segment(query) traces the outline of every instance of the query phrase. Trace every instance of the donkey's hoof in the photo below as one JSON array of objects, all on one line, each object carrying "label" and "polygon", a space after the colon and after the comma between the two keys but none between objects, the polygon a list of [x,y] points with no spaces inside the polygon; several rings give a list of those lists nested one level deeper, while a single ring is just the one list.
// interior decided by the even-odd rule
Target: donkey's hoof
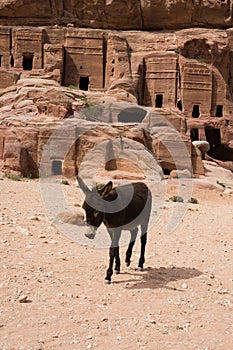
[{"label": "donkey's hoof", "polygon": [[130,265],[130,261],[126,261],[126,266],[129,267]]},{"label": "donkey's hoof", "polygon": [[105,279],[105,284],[109,284],[107,285],[111,284],[111,280]]},{"label": "donkey's hoof", "polygon": [[143,271],[143,267],[140,267],[139,265],[138,270],[140,272],[142,272]]},{"label": "donkey's hoof", "polygon": [[114,270],[114,274],[120,274],[120,270]]}]

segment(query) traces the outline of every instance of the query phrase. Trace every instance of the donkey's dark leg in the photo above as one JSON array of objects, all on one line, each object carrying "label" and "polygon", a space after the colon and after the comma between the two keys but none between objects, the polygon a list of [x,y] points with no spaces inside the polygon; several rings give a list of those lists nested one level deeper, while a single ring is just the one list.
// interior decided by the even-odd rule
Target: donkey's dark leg
[{"label": "donkey's dark leg", "polygon": [[134,246],[138,231],[138,230],[136,227],[135,229],[131,231],[131,240],[129,244],[128,248],[126,252],[126,256],[125,261],[127,266],[129,266],[131,261],[130,258],[131,260],[133,246]]},{"label": "donkey's dark leg", "polygon": [[105,279],[105,282],[109,284],[111,283],[111,279],[113,272],[113,268],[114,258],[116,258],[116,264],[119,264],[117,267],[119,267],[120,270],[120,266],[119,262],[120,262],[119,255],[119,242],[121,230],[112,230],[108,229],[111,239],[111,246],[109,252],[109,259],[110,257],[109,263],[109,267],[108,267]]},{"label": "donkey's dark leg", "polygon": [[147,233],[144,233],[141,237],[141,253],[139,261],[138,270],[142,271],[143,270],[143,266],[145,261],[145,249],[147,241]]},{"label": "donkey's dark leg", "polygon": [[114,247],[110,247],[109,252],[109,267],[108,267],[105,279],[105,282],[109,284],[111,283],[111,277],[113,273],[113,265],[116,252],[116,248]]},{"label": "donkey's dark leg", "polygon": [[120,272],[120,260],[119,251],[119,247],[120,246],[116,247],[115,263],[115,265],[114,272],[117,274],[121,273]]},{"label": "donkey's dark leg", "polygon": [[148,217],[141,225],[141,252],[138,266],[138,270],[141,271],[143,270],[143,266],[145,261],[145,249],[147,241],[147,232],[149,219],[149,215]]}]

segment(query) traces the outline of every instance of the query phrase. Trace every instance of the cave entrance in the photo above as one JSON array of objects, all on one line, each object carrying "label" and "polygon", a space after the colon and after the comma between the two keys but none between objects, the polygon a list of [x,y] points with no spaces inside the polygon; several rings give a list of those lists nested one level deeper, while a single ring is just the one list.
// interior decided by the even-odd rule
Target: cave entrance
[{"label": "cave entrance", "polygon": [[162,168],[164,175],[165,175],[169,176],[171,172],[171,169],[166,168]]},{"label": "cave entrance", "polygon": [[182,106],[182,102],[180,99],[177,103],[177,107],[181,112],[183,108]]},{"label": "cave entrance", "polygon": [[199,139],[199,130],[196,128],[194,128],[190,130],[190,135],[191,141],[198,141]]},{"label": "cave entrance", "polygon": [[123,109],[118,115],[118,122],[127,123],[141,123],[145,117],[147,113],[148,112],[140,108],[135,107],[131,107],[129,108]]},{"label": "cave entrance", "polygon": [[14,58],[13,54],[11,54],[10,59],[10,66],[13,67],[14,67]]},{"label": "cave entrance", "polygon": [[27,70],[28,71],[32,70],[33,66],[33,54],[31,53],[26,53],[24,54],[23,55],[23,70]]},{"label": "cave entrance", "polygon": [[88,91],[86,90],[88,90],[89,82],[89,77],[87,76],[81,76],[79,80],[79,86],[80,90]]},{"label": "cave entrance", "polygon": [[163,104],[163,95],[161,94],[157,94],[155,100],[155,107],[158,108],[162,108]]},{"label": "cave entrance", "polygon": [[200,114],[200,112],[199,105],[193,105],[192,117],[195,118],[199,118]]},{"label": "cave entrance", "polygon": [[62,173],[62,161],[60,160],[53,160],[52,165],[52,174],[55,175],[61,175]]},{"label": "cave entrance", "polygon": [[223,117],[223,105],[217,105],[216,110],[216,117],[220,118]]},{"label": "cave entrance", "polygon": [[219,146],[221,145],[221,138],[220,129],[216,128],[205,128],[205,131],[206,141],[209,142],[210,146],[210,152],[214,150]]}]

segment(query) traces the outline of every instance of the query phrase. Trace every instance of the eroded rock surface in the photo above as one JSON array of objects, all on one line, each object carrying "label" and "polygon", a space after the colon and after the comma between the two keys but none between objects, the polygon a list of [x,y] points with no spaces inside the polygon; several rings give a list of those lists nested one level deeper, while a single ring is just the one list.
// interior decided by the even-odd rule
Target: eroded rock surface
[{"label": "eroded rock surface", "polygon": [[[100,155],[103,159],[104,168],[108,171],[119,170],[131,173],[144,173],[138,164],[145,156],[141,154],[146,150],[156,157],[161,166],[169,172],[177,167],[184,169],[191,166],[190,159],[196,166],[195,174],[202,174],[201,163],[201,158],[197,156],[192,156],[192,150],[190,138],[185,135],[186,123],[183,115],[164,109],[155,110],[151,108],[124,102],[118,102],[104,93],[84,92],[59,86],[58,82],[48,79],[28,78],[19,80],[16,86],[3,90],[0,99],[1,106],[0,111],[0,157],[2,164],[6,169],[20,172],[25,176],[38,176],[40,164],[44,162],[42,155],[46,142],[54,142],[50,151],[50,156],[45,161],[48,171],[47,175],[56,174],[62,173],[67,176],[75,176],[86,155],[94,149],[94,156],[97,148],[97,153],[94,157],[94,163],[101,167],[97,160]],[[127,161],[122,160],[118,154],[114,143],[117,139],[121,149],[125,148]],[[132,144],[128,145],[126,140],[132,140]],[[94,106],[90,105],[90,101],[95,102]],[[134,153],[127,155],[132,149]]]},{"label": "eroded rock surface", "polygon": [[[133,106],[118,114],[114,112],[89,119],[110,123],[147,123],[151,129],[154,151],[164,169],[173,170],[174,164],[168,151],[155,137],[155,133],[163,131],[170,138],[170,129],[160,125],[159,130],[155,130],[158,125],[156,120],[161,117],[170,122],[179,133],[191,156],[195,173],[203,173],[198,150],[191,146],[191,141],[201,141],[208,142],[210,146],[208,156],[225,162],[231,169],[233,160],[233,98],[233,70],[232,59],[233,55],[232,6],[232,1],[132,1],[59,1],[59,0],[35,2],[29,0],[13,1],[1,1],[0,10],[0,56],[0,113],[2,133],[1,144],[1,158],[6,166],[10,151],[5,152],[5,132],[11,132],[11,127],[38,128],[38,124],[47,124],[48,134],[53,124],[72,116],[84,106],[89,107],[93,104],[110,104],[116,101],[130,102]],[[147,112],[146,108],[152,108],[158,114],[148,123]],[[34,157],[38,166],[38,156]],[[177,143],[171,147],[177,148]]]},{"label": "eroded rock surface", "polygon": [[213,1],[207,0],[140,0],[133,0],[129,1],[123,0],[85,0],[55,0],[51,1],[41,0],[39,3],[32,0],[2,0],[0,7],[0,21],[4,24],[51,25],[57,24],[62,25],[66,24],[84,27],[118,29],[137,29],[141,30],[146,29],[177,28],[184,28],[194,26],[229,27],[232,25],[232,0],[228,1],[220,0]]}]

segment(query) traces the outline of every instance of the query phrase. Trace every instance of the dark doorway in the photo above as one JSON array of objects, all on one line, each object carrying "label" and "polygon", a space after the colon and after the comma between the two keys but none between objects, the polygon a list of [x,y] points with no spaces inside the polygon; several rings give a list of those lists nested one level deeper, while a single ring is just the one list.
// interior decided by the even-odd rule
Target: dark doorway
[{"label": "dark doorway", "polygon": [[2,65],[2,55],[0,55],[0,68]]},{"label": "dark doorway", "polygon": [[147,113],[146,111],[140,108],[135,107],[132,107],[124,109],[119,113],[118,118],[118,122],[129,123],[141,123],[145,117]]},{"label": "dark doorway", "polygon": [[215,149],[221,145],[221,138],[220,129],[210,128],[205,128],[206,141],[209,142],[210,146],[210,152],[215,150]]},{"label": "dark doorway", "polygon": [[177,103],[177,107],[181,112],[182,110],[182,102],[180,99]]},{"label": "dark doorway", "polygon": [[171,169],[165,168],[161,169],[163,170],[164,175],[170,175],[171,171]]},{"label": "dark doorway", "polygon": [[88,91],[86,90],[88,90],[89,82],[89,77],[87,76],[81,76],[79,80],[79,86],[80,90]]},{"label": "dark doorway", "polygon": [[199,118],[200,114],[199,105],[195,105],[193,106],[192,117],[195,118]]},{"label": "dark doorway", "polygon": [[14,67],[14,58],[13,54],[11,54],[10,61],[10,66],[13,67]]},{"label": "dark doorway", "polygon": [[28,70],[28,71],[32,70],[33,66],[33,54],[29,54],[29,53],[27,54],[23,54],[23,70]]},{"label": "dark doorway", "polygon": [[52,165],[52,174],[55,175],[61,175],[62,173],[62,161],[58,160],[53,160]]},{"label": "dark doorway", "polygon": [[217,105],[216,110],[216,117],[220,118],[223,117],[223,106],[221,105]]},{"label": "dark doorway", "polygon": [[191,141],[198,141],[199,139],[199,132],[197,128],[193,128],[192,130],[191,128],[190,135]]},{"label": "dark doorway", "polygon": [[162,108],[163,104],[163,95],[161,94],[157,94],[156,96],[155,103],[155,107],[158,108]]}]

